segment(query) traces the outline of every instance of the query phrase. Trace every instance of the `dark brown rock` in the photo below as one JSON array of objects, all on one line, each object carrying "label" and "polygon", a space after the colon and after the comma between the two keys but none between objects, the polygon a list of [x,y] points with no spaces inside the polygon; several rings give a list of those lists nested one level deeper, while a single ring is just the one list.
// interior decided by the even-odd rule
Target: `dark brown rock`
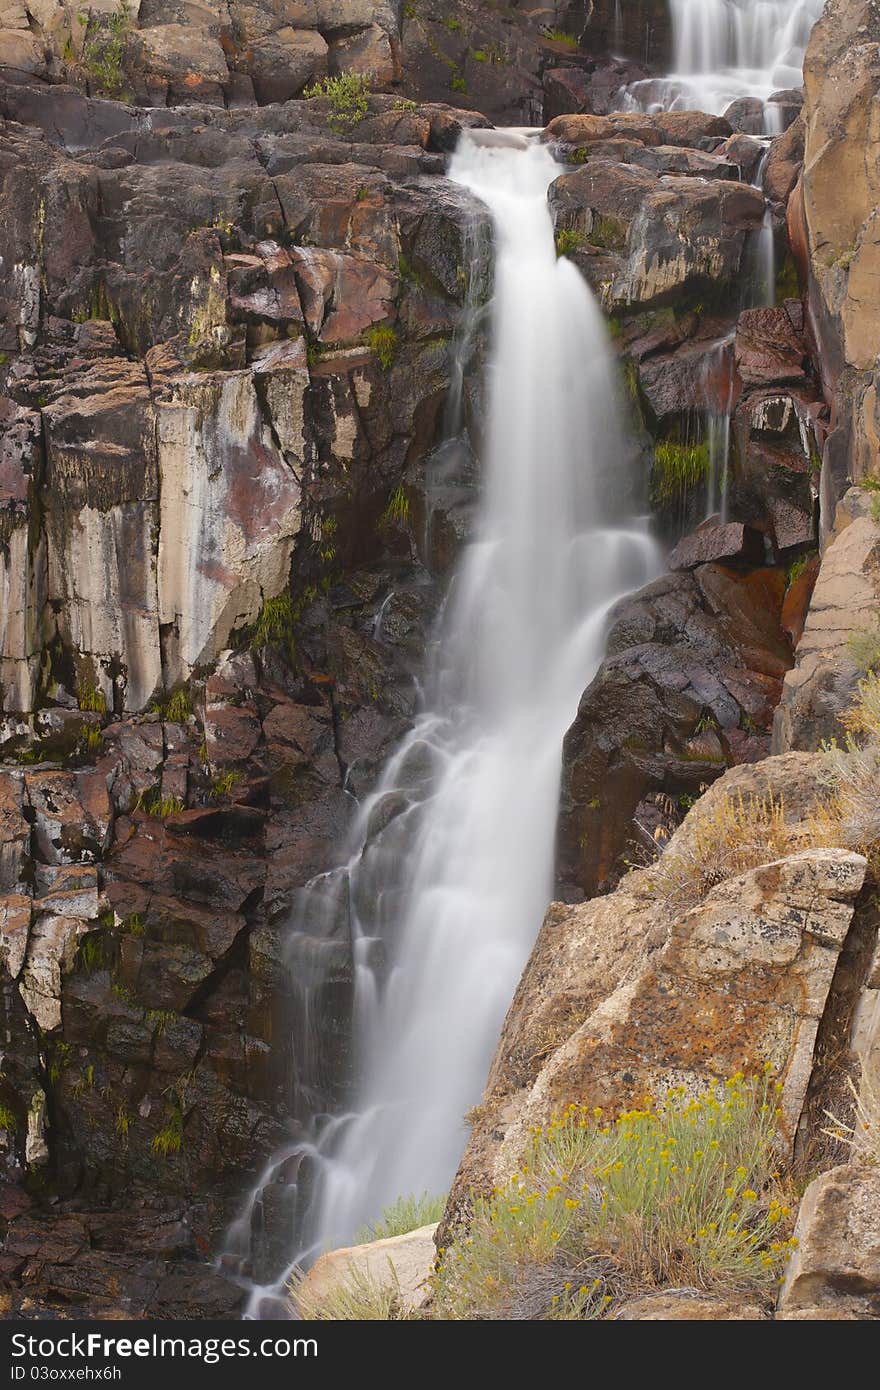
[{"label": "dark brown rock", "polygon": [[760,564],[764,557],[764,547],[760,533],[742,523],[723,523],[717,516],[707,520],[693,532],[679,542],[669,559],[669,567],[671,571],[694,569],[701,564],[713,562],[727,563],[738,562],[748,565]]}]

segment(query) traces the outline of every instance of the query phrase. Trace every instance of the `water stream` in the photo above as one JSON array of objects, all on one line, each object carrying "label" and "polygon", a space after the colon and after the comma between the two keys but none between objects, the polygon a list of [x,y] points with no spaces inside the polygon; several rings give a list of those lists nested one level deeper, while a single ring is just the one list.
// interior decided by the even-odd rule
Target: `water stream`
[{"label": "water stream", "polygon": [[[500,135],[463,137],[449,176],[490,208],[496,244],[482,491],[475,536],[461,556],[426,681],[425,709],[358,813],[345,863],[302,894],[291,934],[301,942],[297,967],[332,950],[332,923],[347,922],[355,973],[352,1053],[357,1063],[349,1111],[316,1120],[310,1143],[292,1143],[266,1172],[239,1224],[243,1238],[272,1183],[297,1187],[290,1263],[350,1240],[359,1227],[400,1194],[446,1191],[466,1143],[465,1113],[479,1098],[505,1013],[550,898],[562,739],[602,655],[606,615],[613,602],[657,573],[660,558],[643,521],[634,518],[620,387],[602,314],[579,271],[565,258],[557,259],[546,191],[560,170],[545,145]],[[256,1289],[251,1315],[270,1305],[271,1289]]]},{"label": "water stream", "polygon": [[[734,100],[751,96],[765,102],[773,93],[802,86],[803,57],[809,35],[824,6],[824,0],[670,0],[673,28],[673,71],[668,75],[633,84],[622,97],[621,105],[635,110],[695,109],[721,115]],[[766,134],[777,133],[772,102],[766,109]]]}]

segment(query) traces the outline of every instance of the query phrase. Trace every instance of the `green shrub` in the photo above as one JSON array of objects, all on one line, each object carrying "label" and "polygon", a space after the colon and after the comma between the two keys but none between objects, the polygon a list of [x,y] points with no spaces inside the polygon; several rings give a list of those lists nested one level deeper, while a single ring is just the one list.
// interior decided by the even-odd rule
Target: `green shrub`
[{"label": "green shrub", "polygon": [[780,1277],[795,1242],[786,1236],[790,1213],[775,1178],[778,1107],[767,1071],[748,1080],[741,1074],[695,1098],[678,1087],[656,1106],[648,1103],[607,1122],[600,1112],[575,1106],[534,1133],[518,1172],[488,1198],[475,1197],[472,1215],[442,1255],[435,1279],[432,1316],[441,1319],[580,1319],[597,1317],[642,1290],[666,1286],[768,1292]]},{"label": "green shrub", "polygon": [[265,600],[251,635],[250,646],[254,649],[259,649],[271,643],[285,644],[292,653],[294,642],[295,617],[293,603],[290,593],[283,594]]},{"label": "green shrub", "polygon": [[92,933],[85,936],[79,944],[78,957],[78,965],[80,969],[89,974],[105,967],[104,941],[101,933]]},{"label": "green shrub", "polygon": [[871,497],[870,506],[870,513],[874,522],[880,524],[880,495],[876,494]]},{"label": "green shrub", "polygon": [[123,95],[124,85],[123,62],[129,33],[132,27],[131,10],[126,0],[121,0],[120,8],[115,13],[99,14],[84,10],[79,12],[78,21],[85,31],[82,52],[82,63],[98,85],[110,96],[117,97]]},{"label": "green shrub", "polygon": [[355,1236],[355,1244],[362,1244],[405,1234],[441,1220],[446,1203],[446,1196],[433,1196],[426,1192],[418,1196],[412,1194],[399,1197],[391,1204],[383,1209],[380,1217],[375,1221],[361,1228]]},{"label": "green shrub", "polygon": [[395,360],[399,347],[399,340],[396,331],[388,325],[376,325],[366,330],[363,335],[364,340],[376,357],[384,371],[389,371]]},{"label": "green shrub", "polygon": [[338,134],[348,133],[365,118],[369,110],[368,98],[372,84],[372,77],[367,74],[349,72],[333,77],[326,77],[306,88],[303,94],[305,99],[328,97],[331,106],[330,125]]},{"label": "green shrub", "polygon": [[192,714],[192,705],[188,694],[185,688],[181,687],[172,693],[164,705],[164,716],[167,721],[174,723],[185,723]]},{"label": "green shrub", "polygon": [[467,86],[465,77],[460,72],[454,72],[450,78],[450,91],[467,92]]},{"label": "green shrub", "polygon": [[80,734],[80,742],[85,753],[92,754],[96,753],[101,750],[103,743],[103,736],[100,728],[92,725],[82,724]]},{"label": "green shrub", "polygon": [[574,229],[568,228],[561,228],[556,232],[555,243],[557,257],[568,256],[579,249],[584,243],[583,234]]},{"label": "green shrub", "polygon": [[0,1105],[0,1131],[4,1131],[8,1134],[13,1133],[18,1129],[18,1123],[16,1117],[11,1109],[4,1105]]},{"label": "green shrub", "polygon": [[218,798],[228,796],[235,785],[242,780],[243,773],[230,769],[218,774],[212,779],[210,790],[212,797]]},{"label": "green shrub", "polygon": [[658,442],[655,446],[655,460],[652,483],[656,500],[661,504],[668,504],[683,497],[694,488],[703,485],[709,476],[711,464],[708,443],[683,444],[668,440]]},{"label": "green shrub", "polygon": [[788,588],[792,587],[800,578],[807,568],[812,558],[812,554],[805,554],[797,557],[792,561],[788,568],[786,578]]}]

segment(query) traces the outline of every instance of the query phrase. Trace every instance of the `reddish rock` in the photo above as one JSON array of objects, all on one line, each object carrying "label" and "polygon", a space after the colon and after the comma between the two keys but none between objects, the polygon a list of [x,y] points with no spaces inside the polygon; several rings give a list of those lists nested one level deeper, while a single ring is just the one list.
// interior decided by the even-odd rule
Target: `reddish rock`
[{"label": "reddish rock", "polygon": [[797,576],[788,586],[782,608],[782,627],[791,642],[793,650],[797,646],[803,633],[813,592],[820,569],[821,561],[819,554],[813,554],[807,558],[806,563]]},{"label": "reddish rock", "polygon": [[735,347],[737,368],[744,382],[749,385],[763,386],[775,383],[799,383],[805,381],[807,353],[804,341],[793,325],[785,308],[745,310],[738,319]]}]

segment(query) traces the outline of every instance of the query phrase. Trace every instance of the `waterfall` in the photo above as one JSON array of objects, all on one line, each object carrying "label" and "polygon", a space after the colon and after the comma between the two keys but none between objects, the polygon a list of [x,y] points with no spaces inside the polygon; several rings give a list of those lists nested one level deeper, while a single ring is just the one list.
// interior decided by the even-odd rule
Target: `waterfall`
[{"label": "waterfall", "polygon": [[282,1163],[310,1166],[310,1199],[290,1261],[348,1241],[398,1195],[448,1189],[466,1140],[465,1113],[479,1099],[506,1010],[551,897],[562,738],[602,657],[606,614],[615,601],[659,572],[659,556],[643,522],[632,519],[622,395],[601,311],[575,265],[556,255],[546,190],[561,170],[545,146],[498,132],[463,136],[448,175],[488,206],[494,223],[496,250],[482,492],[474,540],[465,548],[448,598],[426,683],[425,711],[386,766],[375,792],[361,805],[346,864],[314,885],[299,904],[296,931],[347,915],[356,974],[352,1048],[357,1070],[350,1108],[316,1129],[315,1143]]},{"label": "waterfall", "polygon": [[[621,105],[634,109],[696,109],[721,115],[733,101],[747,96],[765,101],[776,91],[801,87],[804,55],[809,35],[824,6],[824,0],[669,0],[673,32],[673,72],[665,77],[633,84],[621,96]],[[767,131],[773,133],[772,122]]]}]

